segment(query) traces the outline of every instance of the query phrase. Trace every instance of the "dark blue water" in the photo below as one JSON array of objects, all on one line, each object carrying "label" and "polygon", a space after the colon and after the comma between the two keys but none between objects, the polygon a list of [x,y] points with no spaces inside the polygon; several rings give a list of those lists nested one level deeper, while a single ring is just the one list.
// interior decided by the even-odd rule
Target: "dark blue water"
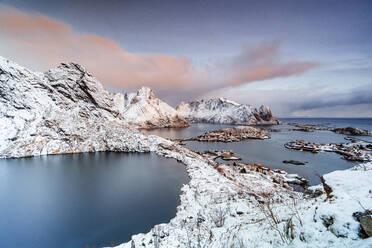
[{"label": "dark blue water", "polygon": [[174,160],[165,158],[149,153],[145,154],[127,153],[89,153],[83,154],[48,156],[20,159],[0,160],[0,248],[15,247],[41,248],[60,247],[68,248],[77,247],[94,246],[98,247],[116,245],[129,240],[132,234],[149,231],[153,225],[169,221],[176,213],[176,208],[179,203],[180,187],[188,181],[187,173],[184,166]]},{"label": "dark blue water", "polygon": [[[296,139],[319,143],[342,142],[346,142],[345,135],[335,133],[328,131],[302,132],[294,131],[288,131],[294,127],[286,125],[263,127],[261,128],[277,128],[283,130],[280,132],[274,132],[270,133],[271,139],[263,140],[248,140],[240,142],[229,143],[211,142],[198,142],[194,141],[186,142],[186,146],[193,150],[199,151],[214,150],[233,150],[238,157],[242,158],[242,162],[259,163],[274,168],[285,170],[290,173],[296,173],[308,179],[310,185],[320,184],[320,180],[319,176],[336,170],[340,170],[349,168],[355,165],[355,163],[344,160],[338,155],[334,153],[320,153],[316,154],[286,149],[284,146],[285,143]],[[327,118],[286,118],[288,119],[280,119],[285,122],[292,122],[312,124],[326,124],[332,127],[339,127],[354,126],[372,131],[372,119],[345,119],[337,118],[333,119]],[[190,127],[182,129],[172,129],[152,130],[146,132],[169,138],[188,138],[196,136],[208,131],[226,127],[229,125],[196,124]],[[282,160],[295,160],[308,162],[305,166],[301,166],[288,164],[284,164]],[[367,137],[361,136],[360,138],[372,142],[372,137]]]}]

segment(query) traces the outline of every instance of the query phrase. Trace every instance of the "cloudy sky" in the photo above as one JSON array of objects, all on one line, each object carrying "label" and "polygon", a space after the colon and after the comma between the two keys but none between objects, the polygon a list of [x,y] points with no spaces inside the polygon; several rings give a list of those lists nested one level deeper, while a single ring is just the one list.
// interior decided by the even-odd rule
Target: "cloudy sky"
[{"label": "cloudy sky", "polygon": [[275,114],[282,117],[297,116],[332,117],[372,117],[372,1],[276,1],[224,1],[214,0],[192,1],[170,1],[68,0],[60,1],[38,0],[0,0],[0,56],[6,57],[34,70],[45,71],[63,62],[77,62],[84,66],[112,91],[132,91],[143,85],[152,87],[157,95],[175,106],[182,100],[189,100],[207,97],[226,97],[239,102],[255,105],[268,104]]}]

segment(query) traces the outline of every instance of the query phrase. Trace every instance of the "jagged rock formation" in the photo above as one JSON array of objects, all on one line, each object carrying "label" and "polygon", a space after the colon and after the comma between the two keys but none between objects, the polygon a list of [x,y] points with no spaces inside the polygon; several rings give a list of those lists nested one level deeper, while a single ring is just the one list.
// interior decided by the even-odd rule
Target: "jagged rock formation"
[{"label": "jagged rock formation", "polygon": [[182,117],[178,115],[177,111],[166,103],[157,98],[156,97],[151,89],[146,87],[142,87],[137,93],[133,93],[125,94],[123,98],[124,107],[122,111],[122,114],[129,123],[138,125],[141,128],[148,128],[171,127],[184,127],[189,126],[188,122]]},{"label": "jagged rock formation", "polygon": [[44,154],[102,151],[110,150],[119,151],[149,151],[154,149],[159,139],[152,136],[146,136],[128,125],[122,113],[124,106],[123,102],[118,99],[118,95],[109,94],[97,79],[92,76],[82,67],[73,63],[63,64],[45,73],[33,72],[5,59],[0,57],[0,157],[20,157]]},{"label": "jagged rock formation", "polygon": [[266,106],[262,105],[259,109],[249,105],[241,104],[231,101],[225,98],[217,98],[213,99],[194,101],[186,103],[182,102],[177,106],[177,110],[182,117],[191,122],[198,123],[231,124],[248,124],[252,125],[259,124],[279,124],[279,123],[272,114],[271,110]]}]

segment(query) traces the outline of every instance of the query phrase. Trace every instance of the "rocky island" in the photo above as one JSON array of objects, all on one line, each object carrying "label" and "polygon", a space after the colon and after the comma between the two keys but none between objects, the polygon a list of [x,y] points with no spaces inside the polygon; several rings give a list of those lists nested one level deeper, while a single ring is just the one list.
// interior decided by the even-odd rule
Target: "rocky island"
[{"label": "rocky island", "polygon": [[[119,246],[120,248],[157,247],[251,247],[323,247],[328,244],[340,247],[370,247],[371,241],[369,237],[371,233],[369,212],[372,208],[371,191],[372,164],[368,163],[343,171],[336,171],[323,176],[323,184],[310,188],[308,194],[297,193],[284,184],[274,182],[272,174],[264,173],[258,168],[246,169],[243,174],[241,166],[234,166],[218,163],[208,157],[196,153],[169,140],[152,135],[145,135],[134,126],[129,124],[120,95],[116,96],[106,91],[98,80],[78,64],[65,63],[45,73],[34,72],[0,57],[0,154],[2,158],[14,158],[52,154],[105,151],[128,152],[154,152],[161,156],[178,160],[185,165],[191,181],[182,187],[181,200],[175,217],[168,223],[156,225],[146,233],[132,236],[132,240]],[[145,90],[137,95],[145,94],[144,98],[153,97]]]},{"label": "rocky island", "polygon": [[225,128],[209,132],[206,133],[196,137],[187,140],[203,141],[212,142],[236,142],[248,139],[267,139],[269,138],[267,130],[249,126],[235,126],[237,127],[233,127]]},{"label": "rocky island", "polygon": [[334,152],[341,155],[345,159],[349,161],[353,161],[364,162],[372,161],[372,144],[364,141],[359,141],[353,140],[348,143],[342,143],[338,144],[336,143],[322,144],[318,144],[310,142],[307,142],[303,140],[294,140],[296,141],[289,142],[284,145],[286,148],[295,150],[306,151],[314,153],[323,152]]},{"label": "rocky island", "polygon": [[361,129],[359,128],[353,127],[349,126],[351,127],[342,128],[338,128],[332,129],[333,132],[341,134],[357,136],[371,136],[372,134],[370,131]]},{"label": "rocky island", "polygon": [[340,134],[356,136],[371,136],[372,134],[370,131],[351,126],[343,128],[333,128],[328,126],[324,124],[305,124],[291,122],[286,124],[292,126],[296,127],[295,129],[291,129],[291,131],[293,131],[314,132],[314,130],[323,131],[331,131],[335,133]]}]

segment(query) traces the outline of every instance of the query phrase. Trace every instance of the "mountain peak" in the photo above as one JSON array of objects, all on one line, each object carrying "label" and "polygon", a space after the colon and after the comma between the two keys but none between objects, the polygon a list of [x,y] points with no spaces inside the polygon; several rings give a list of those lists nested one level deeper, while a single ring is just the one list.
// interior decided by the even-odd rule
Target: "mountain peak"
[{"label": "mountain peak", "polygon": [[166,103],[156,97],[151,88],[147,87],[142,87],[135,93],[127,93],[124,97],[124,110],[122,111],[122,115],[128,122],[136,125],[142,128],[170,127],[184,127],[189,125],[186,120],[178,115],[178,112],[172,107]]},{"label": "mountain peak", "polygon": [[143,87],[140,88],[137,92],[137,96],[147,99],[155,99],[156,97],[154,93],[151,88],[143,86]]}]

